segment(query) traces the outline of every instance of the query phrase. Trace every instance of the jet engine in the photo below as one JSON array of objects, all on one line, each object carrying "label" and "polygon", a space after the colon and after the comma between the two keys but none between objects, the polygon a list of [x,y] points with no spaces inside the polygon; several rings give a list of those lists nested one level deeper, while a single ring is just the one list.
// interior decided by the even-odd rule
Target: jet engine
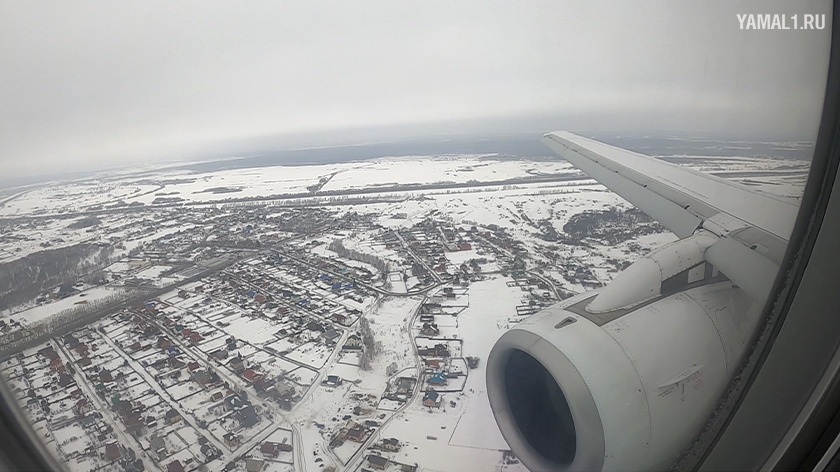
[{"label": "jet engine", "polygon": [[[711,269],[700,268],[707,278],[650,299],[647,292],[635,298],[642,301],[608,311],[587,309],[600,292],[587,292],[539,312],[502,335],[490,353],[487,364],[487,387],[491,407],[502,434],[515,454],[532,471],[648,470],[668,468],[704,425],[731,378],[746,349],[758,318],[757,303],[721,275],[709,279]],[[640,286],[636,277],[617,277],[608,290],[614,293],[623,284]],[[636,262],[648,266],[666,253],[680,258],[680,251],[665,247],[657,256]],[[688,262],[686,272],[697,272],[696,260]],[[640,272],[629,268],[628,274]]]}]

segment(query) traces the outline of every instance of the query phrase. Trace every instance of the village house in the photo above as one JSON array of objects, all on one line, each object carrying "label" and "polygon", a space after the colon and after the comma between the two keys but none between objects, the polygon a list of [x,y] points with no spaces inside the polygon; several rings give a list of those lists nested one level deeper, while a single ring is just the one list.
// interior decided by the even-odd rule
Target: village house
[{"label": "village house", "polygon": [[229,432],[222,436],[226,446],[233,448],[238,447],[240,443],[240,438],[236,435]]},{"label": "village house", "polygon": [[89,349],[87,345],[83,343],[81,343],[71,348],[80,356],[87,356],[89,351]]},{"label": "village house", "polygon": [[219,361],[222,361],[227,358],[229,353],[226,349],[217,349],[209,354],[209,356]]},{"label": "village house", "polygon": [[203,370],[199,370],[192,374],[192,379],[198,383],[199,385],[204,386],[211,382],[212,376],[208,372]]},{"label": "village house", "polygon": [[340,337],[340,333],[333,328],[329,328],[321,334],[321,338],[328,343],[334,343],[336,339]]},{"label": "village house", "polygon": [[228,366],[238,374],[242,372],[245,368],[244,364],[244,360],[240,356],[236,356],[231,358],[228,362]]},{"label": "village house", "polygon": [[193,345],[195,345],[199,344],[202,339],[202,336],[198,333],[194,332],[190,334],[188,338],[190,343]]},{"label": "village house", "polygon": [[38,350],[38,354],[43,356],[46,357],[51,360],[59,358],[58,353],[50,346]]},{"label": "village house", "polygon": [[122,452],[118,444],[114,443],[110,443],[105,445],[105,451],[104,455],[106,460],[110,461],[114,461],[118,459],[122,456]]},{"label": "village house", "polygon": [[442,400],[442,396],[437,392],[431,391],[425,393],[422,400],[422,405],[429,407],[439,408]]},{"label": "village house", "polygon": [[152,451],[156,453],[160,457],[165,457],[167,452],[165,442],[162,437],[155,437],[151,439],[149,444]]},{"label": "village house", "polygon": [[368,433],[367,429],[361,425],[355,423],[351,423],[352,425],[346,432],[344,438],[351,441],[360,443],[364,441],[367,437]]},{"label": "village house", "polygon": [[362,344],[361,339],[358,335],[354,334],[350,334],[346,340],[345,343],[342,347],[342,349],[347,350],[356,350],[361,349]]},{"label": "village house", "polygon": [[449,357],[450,355],[448,348],[445,344],[436,344],[435,346],[430,348],[428,347],[418,348],[418,354],[423,357],[427,356],[430,357]]},{"label": "village house", "polygon": [[386,438],[382,440],[381,448],[388,451],[393,452],[399,452],[400,448],[400,444],[398,439],[394,438]]},{"label": "village house", "polygon": [[167,411],[164,416],[165,422],[168,424],[173,424],[177,422],[181,419],[181,415],[174,408]]},{"label": "village house", "polygon": [[248,404],[236,412],[236,416],[241,426],[249,428],[253,426],[259,422],[259,418],[257,416],[256,411],[253,405]]},{"label": "village house", "polygon": [[101,369],[98,374],[100,382],[111,382],[113,381],[113,377],[110,370],[106,369]]},{"label": "village house", "polygon": [[440,331],[437,324],[433,323],[424,323],[422,328],[421,333],[426,336],[436,336],[440,334]]},{"label": "village house", "polygon": [[389,460],[381,456],[371,454],[367,456],[367,461],[370,466],[374,469],[379,470],[383,470],[388,466]]},{"label": "village house", "polygon": [[262,444],[260,448],[260,451],[264,457],[273,458],[277,458],[280,452],[281,452],[279,443],[267,441]]},{"label": "village house", "polygon": [[65,367],[61,360],[62,359],[57,358],[56,359],[52,359],[50,362],[50,371],[54,373],[63,372],[61,373],[65,372]]},{"label": "village house", "polygon": [[328,375],[326,379],[322,382],[323,385],[331,387],[336,387],[341,385],[342,384],[342,380],[339,376],[335,375]]},{"label": "village house", "polygon": [[256,379],[262,376],[262,374],[256,372],[249,368],[245,369],[242,373],[242,377],[249,381],[253,383]]},{"label": "village house", "polygon": [[442,373],[436,373],[431,376],[428,380],[429,385],[434,386],[445,386],[447,383],[447,376]]},{"label": "village house", "polygon": [[294,385],[288,382],[278,382],[274,387],[276,391],[278,396],[282,397],[294,395],[296,390]]},{"label": "village house", "polygon": [[185,470],[183,466],[179,460],[175,460],[167,465],[167,472],[184,472]]},{"label": "village house", "polygon": [[265,462],[261,460],[250,458],[246,459],[246,472],[260,472],[263,468]]}]

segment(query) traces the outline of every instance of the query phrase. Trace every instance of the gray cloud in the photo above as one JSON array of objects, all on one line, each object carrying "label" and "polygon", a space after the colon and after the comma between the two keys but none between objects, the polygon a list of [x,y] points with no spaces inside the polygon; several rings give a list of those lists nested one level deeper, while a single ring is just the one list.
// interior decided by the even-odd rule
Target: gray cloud
[{"label": "gray cloud", "polygon": [[575,128],[675,128],[813,137],[820,112],[829,52],[830,26],[824,31],[740,31],[735,13],[824,13],[830,23],[829,2],[599,2],[385,1],[309,1],[303,2],[65,2],[61,3],[3,2],[0,6],[0,165],[7,176],[168,159],[210,149],[219,144],[347,129],[366,129],[373,139],[377,129],[440,131],[481,128],[481,123],[492,123],[494,131],[555,124]]}]

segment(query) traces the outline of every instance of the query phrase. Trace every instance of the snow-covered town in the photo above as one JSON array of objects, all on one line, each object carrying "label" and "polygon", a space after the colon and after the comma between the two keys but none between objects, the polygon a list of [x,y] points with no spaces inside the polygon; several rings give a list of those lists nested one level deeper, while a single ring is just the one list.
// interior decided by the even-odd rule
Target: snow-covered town
[{"label": "snow-covered town", "polygon": [[[484,363],[496,339],[518,321],[574,294],[603,287],[631,261],[676,237],[562,159],[518,159],[491,154],[382,158],[348,163],[200,171],[159,166],[104,174],[91,178],[12,189],[0,197],[0,372],[40,438],[70,471],[272,471],[525,471],[498,431],[486,395]],[[680,157],[669,160],[796,200],[807,174],[808,161],[786,158]]]}]

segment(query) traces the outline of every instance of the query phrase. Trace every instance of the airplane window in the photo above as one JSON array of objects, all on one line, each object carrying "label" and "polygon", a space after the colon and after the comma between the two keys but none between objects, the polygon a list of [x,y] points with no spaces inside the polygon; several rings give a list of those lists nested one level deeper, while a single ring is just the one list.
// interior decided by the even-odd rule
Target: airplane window
[{"label": "airplane window", "polygon": [[0,433],[0,462],[67,471],[265,472],[662,470],[693,468],[731,413],[767,343],[767,324],[809,176],[826,95],[833,12],[829,2],[499,2],[318,2],[301,3],[197,4],[97,2],[49,6],[26,2],[0,4],[0,414],[12,428]]}]

